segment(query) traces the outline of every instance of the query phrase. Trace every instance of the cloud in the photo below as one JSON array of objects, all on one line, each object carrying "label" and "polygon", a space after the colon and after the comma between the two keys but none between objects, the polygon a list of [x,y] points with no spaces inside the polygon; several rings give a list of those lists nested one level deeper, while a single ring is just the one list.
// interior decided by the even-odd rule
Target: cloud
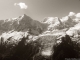
[{"label": "cloud", "polygon": [[74,16],[76,14],[74,12],[70,12],[68,16]]},{"label": "cloud", "polygon": [[25,3],[19,2],[21,3],[14,3],[14,6],[18,6],[16,5],[20,6],[21,9],[27,9],[28,7]]}]

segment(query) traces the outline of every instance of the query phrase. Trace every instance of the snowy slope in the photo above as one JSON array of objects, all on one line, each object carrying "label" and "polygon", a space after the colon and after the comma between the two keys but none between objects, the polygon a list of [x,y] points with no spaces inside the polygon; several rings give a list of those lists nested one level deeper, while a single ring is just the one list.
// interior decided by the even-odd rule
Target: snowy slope
[{"label": "snowy slope", "polygon": [[[61,18],[61,19],[57,17],[49,17],[45,18],[43,22],[40,22],[36,20],[34,20],[28,16],[26,15],[25,14],[16,18],[13,18],[4,20],[0,20],[0,34],[3,34],[0,36],[4,38],[4,42],[5,41],[11,37],[11,40],[15,42],[17,40],[19,41],[24,35],[25,37],[25,33],[28,34],[27,31],[28,29],[30,36],[31,40],[35,40],[34,41],[38,39],[41,43],[41,44],[43,47],[41,53],[43,55],[45,55],[50,56],[51,54],[51,50],[53,46],[55,43],[56,42],[60,42],[56,40],[58,39],[58,38],[63,35],[67,34],[74,37],[77,36],[77,38],[80,34],[80,13],[75,14],[74,12],[70,12],[69,15],[66,16]],[[6,33],[3,33],[4,32]],[[38,36],[35,36],[36,35]]]}]

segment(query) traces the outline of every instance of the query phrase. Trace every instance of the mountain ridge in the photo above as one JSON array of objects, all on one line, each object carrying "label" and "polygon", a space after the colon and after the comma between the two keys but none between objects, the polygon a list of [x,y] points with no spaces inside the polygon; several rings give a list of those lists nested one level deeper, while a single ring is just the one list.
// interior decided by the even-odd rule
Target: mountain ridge
[{"label": "mountain ridge", "polygon": [[[1,20],[0,24],[1,23],[0,28],[2,28],[2,30],[3,32],[1,32],[2,33],[2,35],[0,35],[0,41],[3,40],[2,42],[6,43],[6,42],[9,42],[7,44],[9,44],[10,46],[15,45],[15,46],[18,45],[19,42],[22,42],[22,45],[20,45],[20,48],[21,48],[21,46],[22,46],[22,48],[23,48],[23,44],[24,46],[27,46],[27,43],[30,43],[33,44],[33,45],[30,45],[30,46],[28,45],[29,47],[26,48],[26,49],[29,48],[30,46],[33,46],[34,45],[34,46],[37,46],[37,45],[33,44],[34,42],[36,43],[36,42],[38,42],[38,46],[40,44],[41,47],[40,47],[40,51],[39,51],[40,56],[45,57],[47,56],[47,57],[50,57],[52,55],[53,51],[52,50],[53,50],[53,47],[55,45],[55,43],[58,44],[58,45],[56,45],[56,48],[60,44],[62,43],[63,45],[62,46],[64,46],[65,49],[66,44],[65,44],[67,42],[67,44],[70,42],[67,42],[67,40],[69,40],[68,38],[70,38],[71,37],[72,38],[72,42],[75,41],[78,43],[79,40],[78,39],[80,39],[80,22],[79,22],[79,19],[76,21],[77,17],[75,17],[76,19],[71,18],[72,15],[63,17],[61,20],[60,18],[57,17],[48,17],[48,18],[46,18],[46,20],[44,20],[43,22],[39,22],[39,21],[34,20],[28,16],[24,15],[18,17],[18,18],[16,18],[16,20],[14,19],[14,20],[10,20],[8,21],[9,20],[5,21],[4,20],[3,21]],[[68,45],[67,47],[70,47],[71,45],[70,46]],[[29,51],[32,51],[32,50],[29,50]],[[11,26],[10,24],[12,24]],[[63,39],[61,37],[63,37]],[[64,43],[64,41],[66,42]],[[68,35],[68,38],[67,38]],[[78,41],[75,40],[78,40]],[[21,50],[21,49],[18,49]],[[38,58],[39,58],[39,55]],[[69,37],[69,36],[71,36]],[[21,40],[21,39],[23,39]],[[75,47],[75,45],[74,46]],[[40,59],[42,59],[40,58]],[[78,17],[79,18],[79,17]],[[1,31],[1,30],[0,30]],[[62,39],[62,40],[61,40]],[[71,40],[71,39],[70,39]],[[71,41],[70,41],[71,42]],[[20,43],[21,44],[21,43]],[[64,43],[64,44],[63,44]],[[71,44],[71,43],[70,43]],[[12,45],[11,45],[12,44]],[[64,46],[65,45],[65,46]],[[39,48],[39,47],[38,47]],[[63,48],[62,48],[63,49]],[[24,49],[23,49],[24,50]],[[35,49],[34,50],[35,50]],[[62,51],[61,51],[62,52]]]},{"label": "mountain ridge", "polygon": [[[0,30],[3,30],[3,32],[10,31],[10,30],[21,31],[28,31],[26,30],[31,28],[32,30],[34,26],[34,29],[38,29],[37,28],[41,29],[43,27],[38,26],[40,23],[40,25],[43,24],[39,22],[35,20],[34,20],[25,14],[16,18],[8,19],[4,20],[0,20],[1,23],[0,26],[1,29]],[[38,24],[36,25],[34,24]],[[1,32],[0,34],[2,34]],[[35,23],[35,22],[36,22],[37,23]]]},{"label": "mountain ridge", "polygon": [[[20,31],[25,32],[29,29],[31,33],[31,34],[38,35],[45,32],[49,31],[52,32],[50,31],[60,30],[67,29],[72,30],[69,28],[71,28],[78,24],[79,26],[78,22],[79,24],[79,20],[80,20],[78,15],[80,14],[76,13],[78,14],[73,14],[73,12],[71,16],[71,11],[68,16],[62,17],[61,19],[57,17],[47,17],[41,22],[40,22],[36,20],[34,20],[30,17],[25,14],[23,14],[23,15],[16,18],[7,19],[3,20],[0,20],[0,29],[1,27],[0,31],[0,35],[4,32],[8,32],[12,30],[14,31],[18,31],[19,32]],[[71,18],[74,16],[75,16],[75,18]]]}]

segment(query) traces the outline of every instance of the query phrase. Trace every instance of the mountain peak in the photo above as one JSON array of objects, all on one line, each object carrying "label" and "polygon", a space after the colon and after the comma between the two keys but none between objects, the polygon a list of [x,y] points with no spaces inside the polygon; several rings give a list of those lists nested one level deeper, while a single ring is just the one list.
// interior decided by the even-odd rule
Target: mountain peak
[{"label": "mountain peak", "polygon": [[28,16],[25,14],[22,15],[18,17],[20,18],[23,19],[21,18],[26,18]]},{"label": "mountain peak", "polygon": [[59,21],[60,19],[57,17],[49,17],[45,18],[43,22],[46,23],[50,24],[54,24],[54,23]]},{"label": "mountain peak", "polygon": [[22,17],[27,17],[27,15],[25,14],[23,14]]},{"label": "mountain peak", "polygon": [[64,18],[63,16],[61,20],[64,21],[72,20],[69,16],[65,16]]}]

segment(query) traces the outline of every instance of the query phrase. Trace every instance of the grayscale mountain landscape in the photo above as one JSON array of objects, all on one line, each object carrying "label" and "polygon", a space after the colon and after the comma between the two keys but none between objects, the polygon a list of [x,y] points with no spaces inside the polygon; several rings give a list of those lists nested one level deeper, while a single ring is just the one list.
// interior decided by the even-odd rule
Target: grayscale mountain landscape
[{"label": "grayscale mountain landscape", "polygon": [[[80,17],[76,15],[80,14],[80,13],[74,14],[74,12],[70,12],[69,15],[66,16],[61,18],[61,19],[57,17],[48,17],[44,18],[44,20],[40,22],[41,21],[34,20],[30,17],[25,14],[16,18],[7,19],[3,20],[0,20],[0,60],[46,60],[44,59],[49,60],[61,60],[59,59],[64,60],[66,58],[79,58],[80,56],[80,39],[79,41],[80,37]],[[73,15],[70,14],[73,13]]]},{"label": "grayscale mountain landscape", "polygon": [[0,0],[0,60],[80,60],[80,6],[80,0]]}]

